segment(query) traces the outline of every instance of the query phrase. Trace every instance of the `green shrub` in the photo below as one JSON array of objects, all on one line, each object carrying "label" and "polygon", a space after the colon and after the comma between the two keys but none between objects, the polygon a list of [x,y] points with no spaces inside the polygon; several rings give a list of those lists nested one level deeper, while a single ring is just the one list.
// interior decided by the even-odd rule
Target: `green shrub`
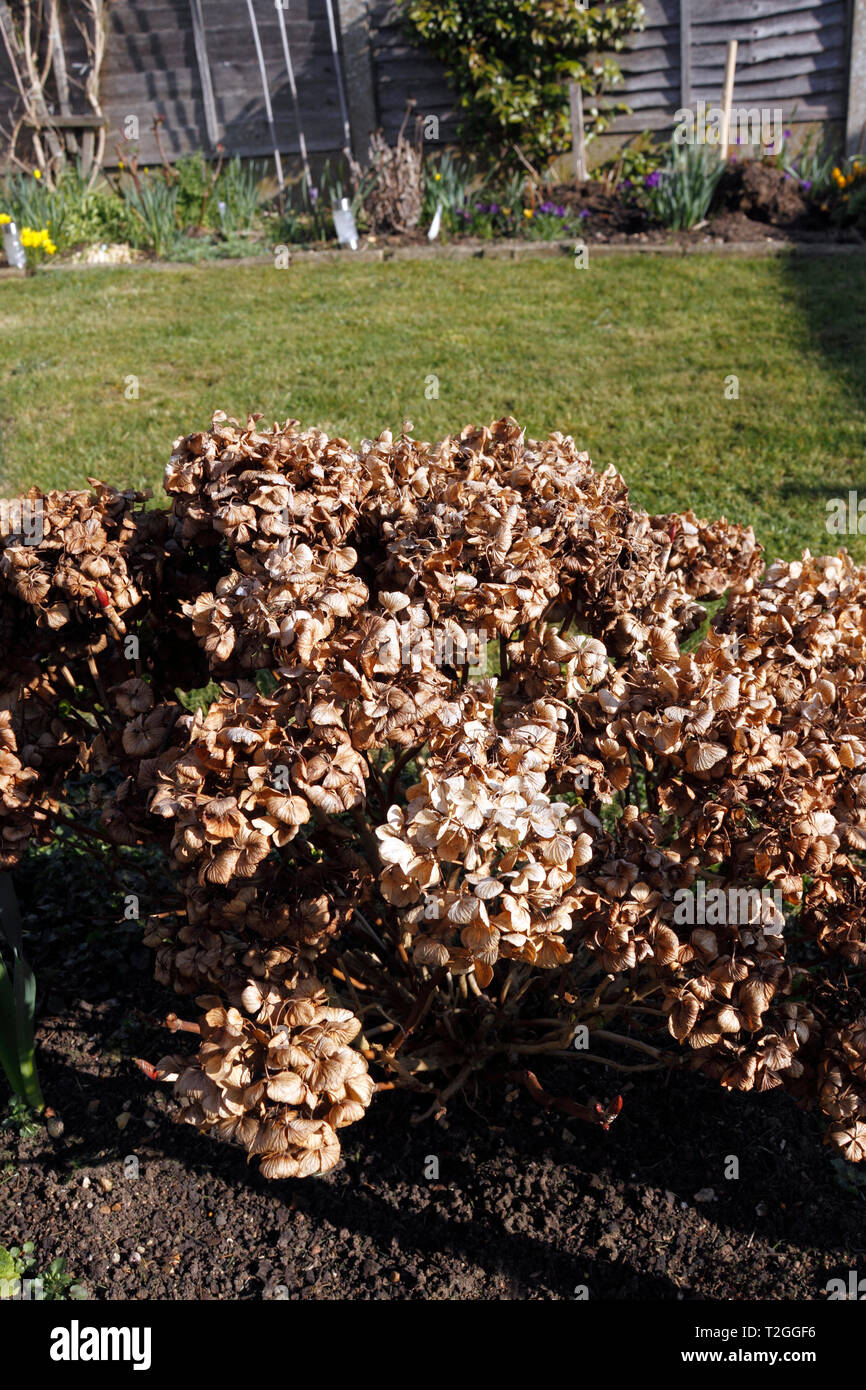
[{"label": "green shrub", "polygon": [[636,183],[641,182],[656,171],[665,163],[666,151],[663,146],[656,145],[651,131],[644,131],[639,135],[630,139],[618,150],[606,159],[598,164],[593,171],[595,177],[607,179],[617,182],[621,180]]},{"label": "green shrub", "polygon": [[176,212],[179,225],[184,228],[217,227],[219,222],[215,201],[212,195],[213,175],[202,152],[200,150],[177,160],[166,180],[176,188]]},{"label": "green shrub", "polygon": [[587,98],[585,109],[589,135],[604,129],[610,114],[599,106],[601,94],[622,79],[614,59],[598,56],[619,50],[630,32],[643,26],[643,6],[635,0],[580,10],[573,0],[452,0],[400,0],[409,28],[444,65],[464,113],[461,137],[493,152],[517,142],[537,161],[570,147],[567,80],[578,81]]},{"label": "green shrub", "polygon": [[104,185],[97,185],[80,204],[65,207],[61,233],[63,249],[80,244],[130,242],[134,237],[134,230],[128,209],[120,198]]}]

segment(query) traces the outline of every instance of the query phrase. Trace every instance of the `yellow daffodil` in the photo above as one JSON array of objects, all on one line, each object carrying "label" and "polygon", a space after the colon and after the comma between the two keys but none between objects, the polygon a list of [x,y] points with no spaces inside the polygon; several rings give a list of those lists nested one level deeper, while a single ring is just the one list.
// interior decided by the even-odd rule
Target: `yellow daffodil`
[{"label": "yellow daffodil", "polygon": [[24,248],[44,252],[48,255],[55,255],[57,248],[51,238],[47,227],[39,230],[24,226],[21,230],[21,243]]},{"label": "yellow daffodil", "polygon": [[531,219],[534,215],[533,210],[524,208],[523,212],[524,218]]},{"label": "yellow daffodil", "polygon": [[0,225],[5,225],[11,223],[12,219],[11,219],[10,215],[4,213],[0,213]]},{"label": "yellow daffodil", "polygon": [[33,177],[37,180],[41,180],[42,174],[40,170],[36,169],[33,173]]}]

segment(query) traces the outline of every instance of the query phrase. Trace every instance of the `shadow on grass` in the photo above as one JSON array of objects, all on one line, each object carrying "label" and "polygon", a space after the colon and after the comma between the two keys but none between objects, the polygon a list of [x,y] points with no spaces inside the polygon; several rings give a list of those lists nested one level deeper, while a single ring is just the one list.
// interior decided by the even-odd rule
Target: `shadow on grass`
[{"label": "shadow on grass", "polygon": [[[799,308],[805,322],[809,352],[820,357],[824,363],[844,384],[851,397],[852,409],[862,413],[866,396],[866,334],[863,323],[866,312],[866,255],[832,256],[792,256],[784,257],[785,282],[792,298]],[[860,306],[860,313],[851,315],[852,304]]]},{"label": "shadow on grass", "polygon": [[[791,457],[789,473],[779,482],[778,505],[784,513],[787,504],[791,514],[801,514],[805,504],[827,538],[825,543],[812,543],[813,553],[834,553],[841,547],[848,549],[857,564],[866,561],[866,511],[860,516],[855,496],[853,509],[848,506],[851,492],[866,500],[866,461],[863,456],[866,439],[866,333],[863,326],[866,313],[866,255],[820,255],[808,256],[789,255],[783,259],[783,285],[801,320],[803,330],[800,354],[808,382],[812,363],[816,374],[831,381],[831,397],[836,403],[829,419],[826,404],[812,406],[814,430],[841,437],[824,476],[815,476],[816,470],[807,457]],[[839,524],[841,510],[841,530],[831,530],[831,517]],[[808,399],[801,404],[807,418],[811,407]],[[825,418],[816,417],[815,412],[823,409]],[[859,424],[859,434],[847,427]]]}]

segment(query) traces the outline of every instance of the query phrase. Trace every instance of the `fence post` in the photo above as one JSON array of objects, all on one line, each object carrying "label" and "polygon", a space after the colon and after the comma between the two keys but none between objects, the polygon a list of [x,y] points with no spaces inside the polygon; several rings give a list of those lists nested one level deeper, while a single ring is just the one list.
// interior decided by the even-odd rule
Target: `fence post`
[{"label": "fence post", "polygon": [[586,154],[586,146],[582,91],[578,82],[572,80],[569,84],[570,119],[573,155],[573,163],[575,179],[579,182],[585,182],[588,177]]},{"label": "fence post", "polygon": [[691,0],[680,0],[680,106],[684,111],[691,108],[692,95],[691,86]]},{"label": "fence post", "polygon": [[866,0],[853,0],[853,8],[849,62],[849,78],[846,129],[846,152],[849,156],[863,151],[866,134]]},{"label": "fence post", "polygon": [[366,164],[370,135],[376,130],[379,124],[373,74],[370,13],[369,0],[336,0],[341,36],[341,44],[346,82],[348,111],[353,155],[359,163]]}]

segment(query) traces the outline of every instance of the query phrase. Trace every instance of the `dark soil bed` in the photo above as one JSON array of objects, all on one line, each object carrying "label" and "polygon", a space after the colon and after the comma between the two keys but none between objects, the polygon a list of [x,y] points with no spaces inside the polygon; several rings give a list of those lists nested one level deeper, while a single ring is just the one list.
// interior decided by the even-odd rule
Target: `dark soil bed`
[{"label": "dark soil bed", "polygon": [[[581,237],[589,243],[672,243],[684,245],[697,241],[742,242],[772,240],[803,242],[862,243],[865,239],[856,227],[838,227],[793,177],[774,165],[757,161],[745,161],[732,165],[722,178],[717,199],[718,207],[705,222],[688,231],[674,232],[652,223],[630,189],[601,181],[557,185],[548,191],[548,201],[567,210],[565,221],[571,228],[578,227]],[[412,233],[363,239],[362,244],[388,247],[427,243],[426,233],[421,230]],[[481,239],[459,238],[461,244],[485,245]]]},{"label": "dark soil bed", "polygon": [[[325,1179],[268,1183],[234,1150],[173,1123],[173,1102],[134,1067],[133,1056],[155,1060],[178,1044],[158,1023],[171,1008],[192,1016],[196,1007],[155,985],[137,924],[106,916],[109,889],[95,869],[88,878],[56,856],[33,863],[18,881],[43,1003],[38,1039],[44,1092],[64,1123],[63,1135],[23,1137],[13,1126],[0,1130],[0,1245],[35,1241],[40,1268],[60,1254],[92,1297],[123,1299],[572,1299],[583,1284],[592,1298],[673,1300],[822,1299],[828,1278],[854,1269],[864,1253],[864,1181],[821,1146],[819,1124],[784,1095],[730,1096],[697,1074],[650,1075],[627,1083],[584,1063],[537,1070],[547,1090],[607,1099],[621,1089],[625,1107],[608,1134],[539,1109],[524,1091],[503,1084],[454,1103],[441,1122],[411,1123],[424,1106],[409,1095],[377,1096],[366,1120],[345,1132],[342,1164]],[[739,1159],[739,1179],[724,1177],[730,1155]]]}]

